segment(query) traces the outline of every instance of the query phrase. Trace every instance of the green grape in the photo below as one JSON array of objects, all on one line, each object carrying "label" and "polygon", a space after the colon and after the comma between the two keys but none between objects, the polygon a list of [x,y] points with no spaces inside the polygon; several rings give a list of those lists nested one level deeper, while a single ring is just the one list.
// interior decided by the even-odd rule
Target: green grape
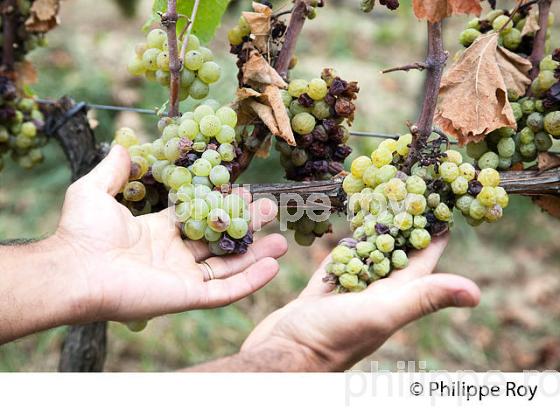
[{"label": "green grape", "polygon": [[481,34],[481,32],[475,29],[471,28],[467,28],[467,29],[461,32],[459,38],[459,43],[465,47],[469,47]]},{"label": "green grape", "polygon": [[231,222],[227,230],[228,235],[235,239],[240,239],[244,237],[247,233],[249,228],[246,220],[238,217],[231,218]]},{"label": "green grape", "polygon": [[347,289],[352,289],[358,286],[359,278],[355,275],[345,273],[339,277],[339,281],[341,285],[342,286]]},{"label": "green grape", "polygon": [[208,95],[209,91],[209,86],[197,78],[195,78],[190,87],[189,91],[192,98],[197,99],[202,99],[206,97]]},{"label": "green grape", "polygon": [[194,219],[190,219],[184,224],[183,231],[186,237],[191,240],[199,240],[203,238],[207,226],[205,221]]},{"label": "green grape", "polygon": [[307,94],[314,100],[318,101],[323,99],[327,94],[328,90],[326,82],[320,78],[316,78],[311,80],[308,85],[307,90]]},{"label": "green grape", "polygon": [[199,132],[199,127],[196,121],[195,121],[191,119],[187,119],[183,121],[179,124],[178,131],[178,135],[181,137],[188,138],[189,140],[193,140]]},{"label": "green grape", "polygon": [[402,249],[397,249],[392,252],[391,258],[391,262],[394,268],[398,269],[402,269],[407,267],[408,265],[408,258],[405,251],[401,250]]},{"label": "green grape", "polygon": [[376,243],[375,243],[378,250],[385,253],[391,252],[394,248],[395,242],[394,238],[391,235],[385,234],[381,235],[379,235],[376,239]]},{"label": "green grape", "polygon": [[177,161],[180,157],[180,139],[178,138],[172,138],[165,144],[164,149],[164,154],[166,159],[173,163],[173,162]]},{"label": "green grape", "polygon": [[290,82],[288,86],[288,92],[293,98],[297,98],[302,94],[306,93],[308,89],[308,83],[306,80],[300,79],[295,79],[291,81]]},{"label": "green grape", "polygon": [[514,25],[512,20],[508,16],[504,15],[500,15],[493,20],[492,25],[493,29],[497,32],[502,31],[500,32],[506,34],[513,30]]},{"label": "green grape", "polygon": [[316,101],[313,107],[311,112],[314,117],[320,120],[326,119],[330,117],[331,116],[331,112],[330,107],[325,101]]},{"label": "green grape", "polygon": [[529,127],[525,127],[518,133],[519,141],[522,144],[528,144],[533,142],[534,140],[534,132]]},{"label": "green grape", "polygon": [[222,125],[220,119],[215,115],[207,115],[201,119],[199,124],[200,132],[204,135],[209,137],[213,137],[217,135],[220,131]]},{"label": "green grape", "polygon": [[315,235],[311,233],[305,233],[300,231],[296,231],[294,234],[294,239],[298,245],[303,246],[311,246],[315,239]]},{"label": "green grape", "polygon": [[179,202],[175,207],[175,215],[178,221],[181,222],[186,222],[191,216],[192,211],[191,204],[190,202]]},{"label": "green grape", "polygon": [[208,204],[211,209],[217,208],[221,208],[223,203],[223,195],[218,191],[209,191],[204,198],[205,200]]},{"label": "green grape", "polygon": [[231,219],[228,213],[222,209],[218,208],[214,208],[208,213],[207,220],[207,225],[213,230],[217,232],[223,232],[225,231],[230,227]]},{"label": "green grape", "polygon": [[205,150],[207,151],[203,152],[201,158],[209,162],[211,165],[213,167],[220,164],[221,162],[221,157],[219,153],[215,150]]},{"label": "green grape", "polygon": [[371,165],[363,172],[362,179],[365,184],[370,187],[375,187],[376,183],[378,168],[373,165]]},{"label": "green grape", "polygon": [[554,111],[547,114],[544,118],[544,128],[546,132],[547,132],[555,138],[560,137],[560,111]]},{"label": "green grape", "polygon": [[125,200],[133,202],[141,201],[146,196],[146,190],[145,185],[138,181],[131,181],[126,184],[123,190],[123,196]]},{"label": "green grape", "polygon": [[205,62],[213,61],[214,60],[214,56],[212,51],[209,48],[200,46],[198,49],[198,51],[203,55],[204,61]]},{"label": "green grape", "polygon": [[242,197],[236,194],[231,194],[224,197],[222,206],[225,211],[232,217],[241,217],[245,211],[246,204]]},{"label": "green grape", "polygon": [[522,42],[522,38],[521,31],[515,28],[512,29],[512,30],[508,32],[503,34],[502,36],[504,47],[508,48],[510,50],[516,50]]},{"label": "green grape", "polygon": [[348,194],[359,192],[364,188],[364,184],[361,178],[354,177],[351,173],[344,178],[343,183],[343,190]]},{"label": "green grape", "polygon": [[160,50],[156,48],[148,48],[144,53],[142,57],[142,60],[145,68],[148,70],[154,71],[158,69],[157,59],[160,52]]},{"label": "green grape", "polygon": [[134,320],[136,321],[131,321],[124,323],[128,329],[132,332],[140,332],[144,330],[147,326],[148,322],[147,320]]},{"label": "green grape", "polygon": [[404,156],[408,155],[409,151],[409,145],[411,144],[412,140],[412,135],[410,134],[405,134],[403,135],[402,135],[398,138],[396,146],[396,150],[398,154],[404,157]]},{"label": "green grape", "polygon": [[236,155],[234,146],[232,144],[222,143],[218,148],[218,153],[220,154],[222,161],[226,162],[230,162],[234,160]]},{"label": "green grape", "polygon": [[149,163],[144,157],[140,156],[131,156],[131,169],[130,173],[129,180],[136,180],[142,178],[147,172],[149,168]]},{"label": "green grape", "polygon": [[441,202],[434,210],[434,215],[438,220],[447,222],[451,220],[452,216],[452,213],[448,206],[443,202]]},{"label": "green grape", "polygon": [[451,162],[457,165],[458,166],[462,164],[463,160],[461,153],[455,150],[448,150],[444,152],[445,156],[443,159],[443,162]]},{"label": "green grape", "polygon": [[195,176],[209,176],[212,168],[212,164],[207,160],[203,158],[198,158],[192,165],[192,171]]},{"label": "green grape", "polygon": [[[188,51],[196,50],[200,49],[201,45],[200,41],[196,35],[192,34],[190,34],[188,38],[188,41],[186,49]],[[184,40],[187,41],[187,39]]]},{"label": "green grape", "polygon": [[399,230],[404,231],[410,229],[413,225],[413,215],[407,212],[400,212],[394,216],[393,223]]},{"label": "green grape", "polygon": [[500,207],[505,208],[508,206],[509,202],[509,197],[507,193],[503,187],[498,187],[495,188],[496,203],[500,206]]},{"label": "green grape", "polygon": [[163,182],[163,178],[162,174],[163,170],[171,163],[167,160],[159,160],[152,164],[151,170],[153,176],[156,181],[161,183]]},{"label": "green grape", "polygon": [[417,249],[423,249],[429,246],[431,240],[431,236],[427,230],[417,228],[412,230],[410,234],[409,241],[412,246]]},{"label": "green grape", "polygon": [[478,161],[478,165],[481,169],[490,168],[496,169],[498,167],[499,163],[499,156],[493,152],[489,151],[484,154],[480,157]]},{"label": "green grape", "polygon": [[440,165],[439,169],[439,173],[444,181],[450,183],[454,181],[459,175],[459,170],[457,164],[456,164],[452,162],[445,162]]},{"label": "green grape", "polygon": [[390,271],[390,260],[387,258],[382,259],[379,263],[374,264],[374,269],[373,267],[374,274],[380,277],[385,277]]},{"label": "green grape", "polygon": [[501,138],[497,145],[497,149],[500,156],[508,158],[512,157],[515,152],[516,147],[515,146],[515,142],[513,138]]},{"label": "green grape", "polygon": [[534,132],[536,133],[542,131],[544,127],[544,118],[542,114],[538,112],[533,112],[527,117],[526,122],[527,126]]},{"label": "green grape", "polygon": [[160,29],[152,29],[147,35],[146,39],[147,41],[147,47],[151,48],[162,49],[164,44],[167,39],[167,36],[164,30]]},{"label": "green grape", "polygon": [[357,275],[362,269],[364,265],[363,264],[360,258],[354,257],[346,264],[346,272],[353,275]]},{"label": "green grape", "polygon": [[170,80],[170,73],[159,69],[155,72],[155,81],[159,84],[163,86],[169,84]]},{"label": "green grape", "polygon": [[477,143],[471,143],[467,144],[467,155],[472,158],[476,160],[480,159],[487,151],[488,153],[488,147],[486,141],[485,142],[484,140]]},{"label": "green grape", "polygon": [[169,71],[169,60],[170,62],[169,54],[167,51],[163,51],[158,54],[157,61],[157,67],[161,70],[165,71]]},{"label": "green grape", "polygon": [[229,107],[225,106],[220,108],[216,111],[216,115],[220,120],[222,124],[229,126],[233,128],[237,125],[237,115],[235,111]]},{"label": "green grape", "polygon": [[396,175],[397,171],[396,167],[392,165],[384,165],[380,168],[379,168],[376,174],[376,183],[379,185],[387,182]]},{"label": "green grape", "polygon": [[553,143],[552,139],[547,133],[543,132],[538,132],[535,136],[535,140],[534,142],[536,147],[539,152],[546,152],[552,147]]},{"label": "green grape", "polygon": [[466,193],[468,189],[468,180],[464,177],[462,176],[458,176],[451,184],[451,188],[454,194],[457,195],[462,195]]},{"label": "green grape", "polygon": [[367,258],[371,252],[373,252],[376,248],[375,244],[365,241],[361,241],[356,244],[356,252],[359,257],[363,258]]},{"label": "green grape", "polygon": [[123,146],[127,148],[135,145],[139,144],[139,141],[132,129],[124,127],[117,130],[114,137],[115,143]]},{"label": "green grape", "polygon": [[170,164],[163,168],[162,173],[162,181],[164,185],[168,186],[168,179],[171,174],[176,167],[174,164]]},{"label": "green grape", "polygon": [[495,187],[499,186],[500,182],[500,176],[498,172],[496,170],[492,169],[482,169],[479,174],[477,180],[484,186]]},{"label": "green grape", "polygon": [[514,114],[515,120],[518,121],[523,117],[523,112],[519,103],[513,102],[510,104]]},{"label": "green grape", "polygon": [[384,193],[387,198],[392,201],[399,201],[404,200],[407,194],[406,184],[400,178],[394,178],[388,181],[384,189]]},{"label": "green grape", "polygon": [[379,148],[372,152],[371,157],[373,165],[374,165],[379,168],[383,167],[385,165],[389,165],[391,162],[393,158],[392,152],[387,149],[383,148]]},{"label": "green grape", "polygon": [[222,125],[220,130],[218,134],[216,135],[216,139],[220,144],[225,143],[233,143],[235,140],[235,135],[236,137],[235,131],[231,126],[227,125]]},{"label": "green grape", "polygon": [[183,185],[191,183],[192,179],[191,174],[187,168],[178,166],[173,171],[169,176],[167,180],[168,185],[173,189],[177,190]]},{"label": "green grape", "polygon": [[354,257],[354,253],[353,250],[347,247],[342,245],[339,245],[335,247],[331,253],[332,260],[336,263],[340,263],[345,265]]},{"label": "green grape", "polygon": [[201,104],[197,106],[193,112],[194,120],[199,123],[200,123],[203,118],[207,116],[214,115],[215,113],[214,109],[209,105],[203,104]]},{"label": "green grape", "polygon": [[422,194],[409,193],[406,197],[406,211],[413,215],[421,215],[425,211],[427,204],[426,198]]},{"label": "green grape", "polygon": [[310,108],[304,106],[296,99],[290,103],[289,109],[289,113],[287,114],[291,115],[291,118],[296,115],[302,113],[308,113],[310,112]]},{"label": "green grape", "polygon": [[336,275],[336,276],[340,276],[345,273],[346,266],[344,264],[340,263],[329,263],[326,268],[327,273],[330,273]]},{"label": "green grape", "polygon": [[217,165],[211,169],[209,177],[211,182],[216,186],[221,186],[230,182],[230,174],[228,170],[225,166],[221,165]]},{"label": "green grape", "polygon": [[353,160],[351,165],[351,169],[352,175],[353,175],[358,178],[362,177],[366,169],[372,165],[372,163],[369,157],[365,156],[360,156]]},{"label": "green grape", "polygon": [[197,220],[201,220],[206,219],[210,211],[210,209],[207,203],[204,199],[197,197],[195,197],[192,201],[192,217]]},{"label": "green grape", "polygon": [[211,84],[216,82],[220,79],[221,73],[221,67],[213,61],[209,61],[203,63],[200,69],[198,70],[197,75],[200,80],[207,84]]},{"label": "green grape", "polygon": [[519,147],[519,151],[525,161],[531,161],[535,159],[536,159],[537,149],[536,150],[536,146],[532,141],[531,143],[525,144],[521,144]]},{"label": "green grape", "polygon": [[192,71],[185,68],[181,71],[181,75],[180,80],[181,87],[190,87],[196,78],[196,74]]},{"label": "green grape", "polygon": [[[220,232],[216,231],[209,226],[207,226],[204,233],[204,239],[209,242],[216,242],[220,240],[222,236],[222,232]],[[215,254],[214,251],[213,254]]]},{"label": "green grape", "polygon": [[135,55],[129,61],[127,65],[127,69],[130,74],[136,76],[140,76],[144,74],[146,70],[143,59]]},{"label": "green grape", "polygon": [[194,187],[194,197],[197,198],[205,199],[210,192],[212,191],[211,187],[208,186],[204,184],[196,184]]},{"label": "green grape", "polygon": [[201,53],[197,50],[191,50],[186,53],[184,58],[184,62],[183,63],[186,68],[192,71],[195,71],[200,70],[204,63],[204,57],[202,53]]},{"label": "green grape", "polygon": [[304,112],[297,114],[292,118],[291,123],[293,129],[297,134],[303,135],[311,133],[315,127],[316,122],[314,117],[311,114]]},{"label": "green grape", "polygon": [[469,163],[464,163],[459,166],[459,175],[463,177],[469,181],[475,178],[476,174],[476,171],[473,165]]},{"label": "green grape", "polygon": [[161,137],[164,143],[166,143],[170,140],[179,136],[179,127],[176,125],[178,124],[170,123],[163,129],[162,133],[162,137]]},{"label": "green grape", "polygon": [[417,176],[413,175],[413,176],[408,177],[406,181],[406,188],[409,193],[419,194],[422,195],[425,193],[426,189],[426,185],[425,181],[421,178]]}]

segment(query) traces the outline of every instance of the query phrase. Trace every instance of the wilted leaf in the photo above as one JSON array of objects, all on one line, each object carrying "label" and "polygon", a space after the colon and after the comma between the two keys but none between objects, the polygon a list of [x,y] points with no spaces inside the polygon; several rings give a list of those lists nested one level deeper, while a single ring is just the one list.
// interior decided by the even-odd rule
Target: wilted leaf
[{"label": "wilted leaf", "polygon": [[544,195],[533,198],[534,203],[541,207],[544,210],[552,216],[556,218],[560,218],[560,197],[551,195]]},{"label": "wilted leaf", "polygon": [[[221,22],[222,17],[228,5],[230,0],[204,0],[199,3],[197,14],[193,28],[193,33],[199,37],[202,42],[208,42],[213,38],[215,33]],[[148,28],[161,19],[157,12],[164,13],[167,9],[167,0],[154,0],[152,10],[152,15],[143,27]],[[187,16],[191,16],[194,3],[194,0],[186,1],[177,1],[177,13]],[[186,23],[186,18],[180,18],[177,23],[177,29],[179,33],[184,27]]]},{"label": "wilted leaf", "polygon": [[507,98],[507,88],[522,90],[521,96],[531,81],[526,75],[531,67],[528,61],[516,55],[498,47],[498,34],[494,33],[479,37],[461,56],[457,62],[451,67],[442,80],[440,91],[440,100],[434,120],[445,132],[457,138],[460,144],[482,140],[489,132],[502,127],[516,128],[516,123],[511,106]]},{"label": "wilted leaf", "polygon": [[560,156],[556,155],[546,152],[540,152],[538,155],[538,170],[541,172],[560,167]]},{"label": "wilted leaf", "polygon": [[293,133],[287,111],[284,105],[280,91],[278,87],[270,85],[265,88],[263,95],[272,109],[278,128],[280,137],[290,145],[295,146],[296,142]]},{"label": "wilted leaf", "polygon": [[287,84],[278,73],[258,52],[254,51],[246,63],[242,66],[243,78],[243,83],[247,84],[251,82],[255,82],[264,85],[275,85],[281,88],[286,88]]},{"label": "wilted leaf", "polygon": [[57,26],[59,22],[58,18],[58,14],[60,6],[60,0],[37,0],[33,2],[30,11],[30,15],[25,24],[28,31],[35,32],[46,32]]},{"label": "wilted leaf", "polygon": [[530,11],[528,16],[526,18],[524,26],[521,33],[523,37],[524,36],[530,34],[536,33],[540,28],[538,21],[538,14],[537,9],[533,7]]},{"label": "wilted leaf", "polygon": [[276,122],[272,109],[270,106],[260,103],[256,101],[250,101],[249,105],[261,120],[274,135],[279,135],[279,131]]},{"label": "wilted leaf", "polygon": [[265,139],[261,144],[258,149],[255,153],[255,156],[259,158],[268,158],[272,144],[272,134],[268,134]]},{"label": "wilted leaf", "polygon": [[482,9],[480,4],[480,0],[413,0],[413,9],[415,14],[418,19],[424,19],[434,23],[438,22],[451,15],[464,14],[471,14],[480,15]]}]

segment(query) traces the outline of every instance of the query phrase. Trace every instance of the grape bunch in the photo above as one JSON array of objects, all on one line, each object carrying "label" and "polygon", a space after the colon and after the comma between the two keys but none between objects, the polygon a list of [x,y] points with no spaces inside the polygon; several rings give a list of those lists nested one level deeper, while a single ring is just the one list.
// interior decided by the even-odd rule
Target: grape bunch
[{"label": "grape bunch", "polygon": [[[17,0],[15,3],[15,9],[13,13],[8,15],[13,19],[13,23],[17,28],[14,32],[14,44],[18,46],[13,48],[15,61],[24,61],[26,54],[39,47],[42,47],[46,45],[46,39],[44,33],[34,32],[28,31],[26,27],[26,22],[29,18],[31,13],[32,0]],[[3,52],[3,39],[0,43],[0,56]],[[0,33],[2,29],[3,23],[0,20]],[[0,34],[0,39],[4,36]]]},{"label": "grape bunch", "polygon": [[[178,41],[177,50],[181,50],[184,41],[188,41],[180,72],[180,81],[179,100],[186,100],[189,96],[198,100],[206,98],[209,92],[210,85],[218,81],[221,76],[221,68],[214,60],[214,56],[211,50],[201,45],[199,40],[196,36],[191,34],[187,38]],[[170,60],[167,36],[164,30],[156,28],[147,33],[146,42],[138,44],[135,49],[135,54],[128,63],[128,72],[135,76],[143,76],[149,80],[154,81],[164,86],[170,86]]]},{"label": "grape bunch", "polygon": [[482,142],[467,144],[467,154],[475,160],[479,168],[492,168],[502,170],[506,170],[517,164],[523,164],[523,166],[536,160],[539,153],[548,151],[553,146],[553,139],[560,139],[560,63],[556,60],[560,59],[560,50],[555,61],[552,55],[547,56],[539,63],[540,72],[530,86],[531,96],[518,99],[510,94],[509,98],[517,124],[516,130],[506,127],[490,132]]},{"label": "grape bunch", "polygon": [[169,201],[174,205],[176,218],[185,237],[194,240],[204,240],[208,242],[210,250],[217,255],[244,253],[252,242],[252,234],[249,230],[250,218],[247,205],[241,196],[230,192],[231,173],[238,167],[236,160],[238,154],[236,133],[237,113],[228,106],[221,107],[213,99],[200,104],[193,112],[188,112],[176,119],[162,118],[158,125],[162,136],[151,143],[141,144],[131,128],[123,128],[117,131],[114,142],[127,147],[131,157],[131,170],[129,181],[124,187],[118,199],[136,214],[142,214],[165,208]]},{"label": "grape bunch", "polygon": [[291,120],[291,125],[296,141],[296,146],[291,146],[283,141],[278,139],[275,146],[280,153],[281,164],[285,170],[287,179],[296,181],[329,179],[343,170],[343,163],[346,157],[351,153],[351,149],[346,143],[350,134],[344,122],[351,123],[355,112],[355,106],[353,102],[359,89],[356,82],[348,82],[335,75],[331,69],[324,69],[321,77],[308,81],[301,79],[295,79],[290,82],[287,90],[283,90],[283,100]]},{"label": "grape bunch", "polygon": [[453,209],[458,208],[470,224],[477,225],[483,222],[495,222],[501,217],[509,199],[505,190],[501,186],[499,173],[493,169],[484,169],[478,172],[471,163],[463,162],[462,154],[452,149],[435,156],[431,164],[427,165],[420,161],[413,165],[409,174],[402,171],[412,138],[409,133],[396,140],[390,139],[384,140],[370,156],[360,156],[351,163],[351,172],[343,180],[343,189],[348,195],[348,212],[351,216],[352,238],[343,239],[332,253],[332,260],[327,267],[327,276],[325,280],[336,284],[339,292],[364,290],[369,284],[388,275],[392,270],[405,268],[408,263],[408,252],[423,249],[431,243],[431,238],[447,232],[453,223]]},{"label": "grape bunch", "polygon": [[[484,18],[475,18],[469,21],[466,29],[461,32],[459,37],[459,41],[462,46],[468,47],[482,34],[497,32],[499,33],[499,44],[511,51],[526,56],[530,55],[532,51],[535,33],[522,34],[530,8],[528,7],[522,7],[511,17],[511,12],[507,10],[492,10]],[[552,26],[554,19],[554,15],[550,12],[548,22],[548,26]],[[549,42],[550,34],[550,29],[547,33],[547,42]]]},{"label": "grape bunch", "polygon": [[44,121],[43,115],[34,99],[27,96],[23,97],[19,96],[15,86],[12,82],[5,77],[0,77],[0,172],[4,166],[4,155],[10,154],[12,160],[21,166],[22,168],[29,169],[43,160],[43,154],[41,148],[46,142],[46,137],[43,133]]}]

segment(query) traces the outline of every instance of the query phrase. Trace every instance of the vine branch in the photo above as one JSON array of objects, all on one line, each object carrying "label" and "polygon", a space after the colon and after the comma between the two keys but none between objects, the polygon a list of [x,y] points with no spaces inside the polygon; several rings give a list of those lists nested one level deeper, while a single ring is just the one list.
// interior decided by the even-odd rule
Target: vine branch
[{"label": "vine branch", "polygon": [[288,27],[286,31],[285,38],[282,48],[280,51],[274,67],[282,78],[287,79],[288,70],[290,61],[295,51],[297,40],[301,32],[308,13],[308,6],[305,0],[296,0],[291,16]]},{"label": "vine branch", "polygon": [[539,73],[539,64],[543,57],[544,57],[546,40],[548,25],[548,18],[551,6],[552,0],[541,0],[538,2],[539,16],[539,29],[535,36],[532,52],[529,59],[533,67],[530,73],[530,78],[535,79]]},{"label": "vine branch", "polygon": [[176,29],[178,17],[177,12],[177,0],[168,0],[166,13],[162,16],[161,23],[165,27],[167,34],[169,53],[170,88],[169,107],[169,117],[177,117],[179,113],[179,97],[180,78],[181,62],[179,59],[177,43],[177,34]]},{"label": "vine branch", "polygon": [[417,62],[405,65],[391,68],[383,70],[380,72],[383,74],[399,71],[405,71],[407,72],[414,69],[417,70],[422,71],[429,68],[428,64],[425,63],[427,62]]},{"label": "vine branch", "polygon": [[404,167],[404,172],[409,171],[413,164],[415,163],[432,132],[433,126],[433,119],[435,112],[443,70],[447,60],[448,54],[443,47],[442,28],[442,22],[433,23],[427,22],[428,38],[428,44],[427,57],[425,63],[427,67],[427,72],[424,89],[424,96],[419,117],[416,123],[410,127],[411,132],[413,137],[409,154]]},{"label": "vine branch", "polygon": [[2,29],[3,39],[2,64],[4,70],[10,72],[14,70],[15,57],[14,52],[15,31],[17,28],[14,24],[13,18],[16,8],[16,0],[8,0],[2,2],[2,21],[3,31]]}]

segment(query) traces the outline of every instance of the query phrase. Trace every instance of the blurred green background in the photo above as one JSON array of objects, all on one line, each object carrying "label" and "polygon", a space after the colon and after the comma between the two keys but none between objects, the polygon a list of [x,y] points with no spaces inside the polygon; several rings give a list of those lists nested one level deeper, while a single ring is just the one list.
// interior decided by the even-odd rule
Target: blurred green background
[{"label": "blurred green background", "polygon": [[[458,218],[450,244],[437,270],[458,273],[474,279],[482,288],[482,303],[474,310],[447,310],[410,325],[393,336],[378,352],[355,367],[369,369],[369,360],[379,360],[384,368],[395,369],[397,360],[423,360],[429,369],[517,370],[528,369],[560,369],[560,222],[543,213],[526,198],[515,197],[500,223],[473,229]],[[406,121],[416,117],[423,76],[420,72],[381,74],[379,70],[423,59],[426,28],[411,14],[410,1],[401,1],[401,9],[390,14],[381,6],[372,14],[360,13],[357,0],[331,0],[315,19],[306,24],[298,45],[298,64],[292,76],[316,77],[324,67],[334,67],[344,79],[359,81],[361,87],[354,129],[396,133],[406,131]],[[135,335],[119,324],[110,324],[108,355],[106,365],[107,371],[142,371],[173,370],[236,352],[248,333],[265,316],[294,298],[304,286],[311,274],[309,259],[318,264],[337,240],[349,234],[346,221],[339,217],[334,234],[317,241],[311,248],[302,248],[292,243],[289,252],[281,261],[281,273],[271,284],[251,297],[225,308],[172,315],[152,320],[144,332]],[[30,55],[39,72],[39,82],[34,87],[40,97],[56,98],[66,94],[80,101],[154,108],[165,100],[164,89],[130,77],[126,70],[126,63],[136,43],[142,41],[143,35],[140,29],[150,10],[150,1],[138,0],[136,16],[125,17],[116,4],[134,3],[134,0],[110,1],[67,0],[62,4],[61,26],[48,35],[49,46]],[[46,150],[46,162],[32,171],[24,171],[9,163],[0,176],[0,239],[44,237],[54,230],[70,175],[64,156],[58,146],[51,144]],[[65,328],[60,328],[0,346],[0,371],[55,371]],[[223,103],[228,103],[234,95],[236,70],[234,59],[228,53],[226,31],[235,24],[240,11],[251,7],[248,0],[234,2],[211,46],[224,68],[224,76],[210,94]],[[99,138],[110,141],[115,127],[126,125],[134,128],[147,140],[155,138],[155,118],[131,113],[96,112],[90,112]],[[273,182],[282,180],[283,172],[274,153],[268,160],[256,160],[243,178],[243,182]],[[456,17],[446,22],[445,43],[452,56],[459,48],[457,37],[469,17]],[[351,141],[356,153],[368,152],[379,140],[353,137]],[[514,1],[498,1],[499,7],[511,7]],[[551,38],[558,38],[558,23]],[[556,15],[560,17],[560,8],[556,5]]]}]

